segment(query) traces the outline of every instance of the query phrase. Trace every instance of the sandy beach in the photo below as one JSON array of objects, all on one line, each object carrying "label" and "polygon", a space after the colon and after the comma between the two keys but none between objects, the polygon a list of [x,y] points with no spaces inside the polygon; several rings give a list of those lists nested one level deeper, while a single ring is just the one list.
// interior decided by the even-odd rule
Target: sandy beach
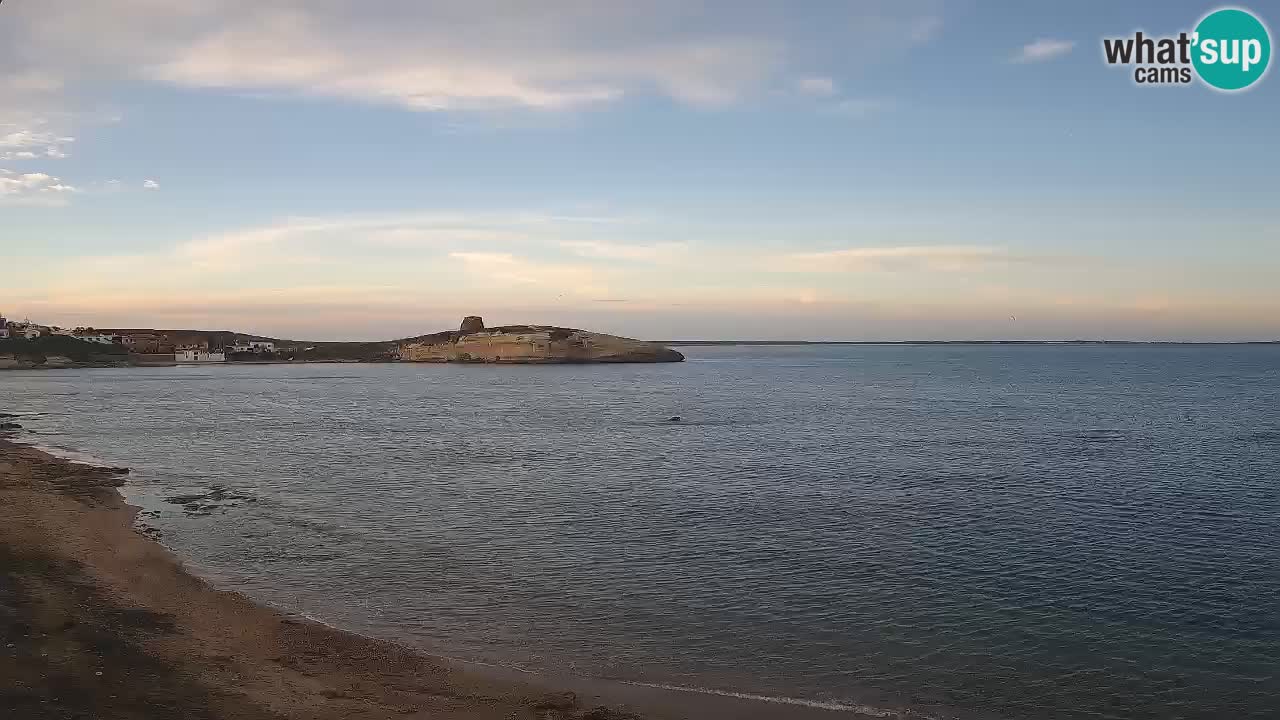
[{"label": "sandy beach", "polygon": [[400,646],[347,633],[258,605],[239,595],[215,589],[184,570],[178,558],[135,526],[135,511],[117,491],[128,472],[73,463],[0,438],[0,700],[8,718],[404,718],[586,720],[705,718],[832,718],[850,713],[572,678],[551,678],[463,664],[422,654]]},{"label": "sandy beach", "polygon": [[376,642],[274,612],[234,594],[217,591],[185,572],[170,552],[133,529],[133,512],[115,491],[122,475],[108,470],[73,464],[32,449],[0,440],[0,503],[6,517],[0,527],[1,608],[4,632],[0,666],[0,704],[15,718],[107,717],[116,718],[387,718],[624,718],[630,715],[587,705],[570,693],[549,694],[533,686],[482,678],[387,643]]}]

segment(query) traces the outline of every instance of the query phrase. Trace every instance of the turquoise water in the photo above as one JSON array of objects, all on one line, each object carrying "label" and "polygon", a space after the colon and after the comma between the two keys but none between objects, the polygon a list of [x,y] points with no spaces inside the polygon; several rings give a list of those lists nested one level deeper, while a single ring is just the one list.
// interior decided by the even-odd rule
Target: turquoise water
[{"label": "turquoise water", "polygon": [[400,365],[249,366],[0,373],[0,407],[23,411],[36,440],[137,469],[128,491],[171,545],[220,585],[338,624],[456,657],[621,679],[840,703],[869,704],[955,718],[1275,718],[1280,705],[1280,346],[824,346],[820,347],[691,347],[683,364],[561,367]]}]

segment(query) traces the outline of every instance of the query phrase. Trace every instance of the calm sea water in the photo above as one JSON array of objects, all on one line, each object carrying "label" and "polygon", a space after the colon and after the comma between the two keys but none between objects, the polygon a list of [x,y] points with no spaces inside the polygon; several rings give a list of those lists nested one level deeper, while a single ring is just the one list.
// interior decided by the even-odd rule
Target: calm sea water
[{"label": "calm sea water", "polygon": [[952,718],[1274,718],[1280,716],[1280,347],[859,346],[855,347],[689,348],[686,364],[554,367],[403,365],[256,366],[0,373],[0,409],[24,410],[38,440],[137,469],[128,491],[171,545],[218,584],[353,629],[396,639],[451,656],[598,676],[820,700],[911,706]]}]

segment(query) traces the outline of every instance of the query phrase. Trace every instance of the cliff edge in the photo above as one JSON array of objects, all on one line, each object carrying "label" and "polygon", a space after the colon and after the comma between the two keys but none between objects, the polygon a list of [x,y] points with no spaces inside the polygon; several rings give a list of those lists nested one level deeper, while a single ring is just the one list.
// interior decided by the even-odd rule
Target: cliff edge
[{"label": "cliff edge", "polygon": [[610,335],[554,326],[506,326],[487,328],[479,316],[467,316],[457,331],[447,331],[401,341],[399,348],[400,360],[408,362],[460,362],[529,364],[540,363],[600,363],[679,362],[684,360],[683,354],[659,344]]}]

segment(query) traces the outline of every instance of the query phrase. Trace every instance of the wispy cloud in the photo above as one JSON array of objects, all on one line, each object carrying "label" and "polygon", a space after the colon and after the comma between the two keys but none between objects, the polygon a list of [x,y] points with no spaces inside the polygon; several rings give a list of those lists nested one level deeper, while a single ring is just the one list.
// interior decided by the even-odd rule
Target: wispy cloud
[{"label": "wispy cloud", "polygon": [[1076,43],[1072,41],[1045,38],[1041,38],[1023,46],[1011,61],[1015,63],[1034,63],[1047,61],[1064,56],[1072,51]]},{"label": "wispy cloud", "polygon": [[142,187],[145,189],[152,190],[159,189],[160,186],[158,182],[148,179],[143,182]]},{"label": "wispy cloud", "polygon": [[60,159],[66,157],[65,147],[74,142],[76,138],[38,128],[45,123],[37,119],[31,127],[23,127],[14,123],[0,124],[0,160],[24,160],[40,158]]},{"label": "wispy cloud", "polygon": [[820,273],[848,272],[966,271],[988,266],[1031,261],[1029,257],[1015,255],[999,248],[980,246],[938,246],[923,246],[860,247],[831,251],[787,254],[771,258],[767,265],[771,269],[793,272]]},{"label": "wispy cloud", "polygon": [[494,292],[501,293],[503,284],[515,284],[540,287],[550,295],[570,294],[583,297],[597,296],[607,294],[608,289],[599,270],[590,266],[579,264],[540,262],[508,253],[480,252],[452,252],[449,257],[460,263],[463,271],[491,287]]},{"label": "wispy cloud", "polygon": [[580,257],[661,263],[677,261],[687,255],[688,247],[685,243],[660,243],[649,245],[640,245],[586,240],[580,241],[560,241],[559,246]]},{"label": "wispy cloud", "polygon": [[797,79],[796,84],[797,88],[802,94],[819,97],[829,97],[837,94],[839,90],[836,83],[832,78],[823,76],[808,76]]},{"label": "wispy cloud", "polygon": [[836,115],[852,118],[865,118],[891,110],[896,106],[895,101],[889,99],[873,98],[849,98],[839,101],[830,107],[830,112]]},{"label": "wispy cloud", "polygon": [[445,224],[440,227],[407,225],[372,229],[362,234],[361,241],[370,245],[392,248],[410,249],[419,248],[446,248],[451,246],[482,243],[503,244],[521,242],[528,239],[528,233],[518,231],[493,228],[457,226]]},{"label": "wispy cloud", "polygon": [[68,195],[77,192],[77,188],[64,183],[58,178],[41,172],[21,173],[0,168],[0,203],[19,204],[60,205],[65,203]]},{"label": "wispy cloud", "polygon": [[[616,101],[629,96],[657,93],[693,106],[724,106],[795,75],[785,70],[799,37],[784,20],[791,16],[787,3],[761,5],[743,22],[736,2],[693,4],[671,0],[645,2],[555,0],[539,3],[444,0],[428,3],[393,3],[375,13],[339,0],[225,0],[215,3],[173,3],[148,0],[96,4],[59,13],[60,0],[18,6],[8,14],[15,28],[11,53],[23,61],[57,69],[44,78],[27,78],[26,84],[55,85],[67,74],[125,73],[179,86],[338,99],[424,110],[567,109]],[[867,44],[910,47],[931,39],[940,24],[931,1],[848,7],[838,15],[854,48]],[[802,91],[831,96],[835,83],[817,73],[802,82]]]},{"label": "wispy cloud", "polygon": [[30,69],[22,71],[0,74],[0,90],[9,93],[37,93],[54,92],[62,89],[64,84],[62,78],[49,72]]},{"label": "wispy cloud", "polygon": [[177,258],[208,270],[233,269],[250,262],[295,261],[303,262],[346,257],[353,249],[399,251],[487,251],[496,246],[530,242],[574,231],[578,225],[592,226],[614,222],[611,218],[523,212],[469,213],[439,211],[382,215],[291,218],[269,225],[213,234],[181,243],[172,251]]}]

